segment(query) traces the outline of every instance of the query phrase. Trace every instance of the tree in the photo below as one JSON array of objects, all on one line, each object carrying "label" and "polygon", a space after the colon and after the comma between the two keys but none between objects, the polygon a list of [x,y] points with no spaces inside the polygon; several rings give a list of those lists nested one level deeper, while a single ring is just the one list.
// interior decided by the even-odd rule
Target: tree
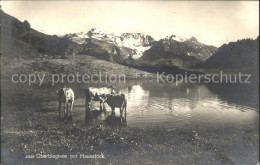
[{"label": "tree", "polygon": [[29,30],[30,28],[30,23],[26,20],[24,20],[23,24],[24,24],[26,29]]}]

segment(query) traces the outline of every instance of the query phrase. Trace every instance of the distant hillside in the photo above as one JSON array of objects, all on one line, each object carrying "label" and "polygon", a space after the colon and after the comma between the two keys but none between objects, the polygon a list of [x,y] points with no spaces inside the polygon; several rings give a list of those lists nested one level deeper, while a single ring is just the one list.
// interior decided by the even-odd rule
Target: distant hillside
[{"label": "distant hillside", "polygon": [[173,35],[162,39],[154,44],[150,49],[143,53],[145,54],[139,60],[148,63],[152,64],[151,65],[163,66],[167,66],[188,67],[194,65],[207,59],[213,54],[216,52],[217,48],[213,46],[206,45],[199,42],[196,38],[192,37],[188,38],[175,36],[176,35]]},{"label": "distant hillside", "polygon": [[222,45],[214,55],[204,62],[196,65],[195,67],[198,68],[220,69],[226,69],[249,68],[253,68],[257,69],[258,68],[259,58],[259,36],[256,40],[248,39],[239,40],[235,42],[231,42],[227,44]]},{"label": "distant hillside", "polygon": [[87,39],[86,43],[82,45],[74,42],[70,40],[69,36],[60,37],[53,35],[47,35],[43,33],[37,31],[31,28],[29,22],[27,21],[22,22],[15,18],[1,11],[1,35],[2,43],[1,50],[4,55],[11,57],[20,57],[33,58],[42,56],[63,58],[62,57],[74,55],[91,55],[103,59],[117,62],[121,63],[132,51],[126,48],[121,48],[121,49],[114,44],[95,39]]},{"label": "distant hillside", "polygon": [[[77,46],[74,43],[69,40],[65,38],[62,39],[56,36],[47,35],[39,32],[31,28],[29,23],[26,21],[22,22],[15,18],[1,11],[1,38],[4,43],[3,47],[2,45],[3,52],[14,55],[17,52],[12,49],[21,49],[16,51],[26,52],[29,54],[25,55],[29,57],[34,57],[40,55],[40,54],[45,55],[45,54],[50,55],[59,55],[63,56],[67,54],[69,54],[71,47]],[[28,51],[29,48],[33,50],[34,51]],[[20,54],[18,52],[18,54],[16,56]]]}]

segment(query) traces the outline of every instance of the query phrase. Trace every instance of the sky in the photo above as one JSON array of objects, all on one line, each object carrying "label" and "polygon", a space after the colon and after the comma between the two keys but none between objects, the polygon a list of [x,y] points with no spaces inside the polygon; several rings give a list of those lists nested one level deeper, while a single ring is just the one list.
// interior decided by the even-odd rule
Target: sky
[{"label": "sky", "polygon": [[251,38],[255,39],[259,34],[259,1],[0,1],[3,11],[17,18],[22,21],[27,20],[30,22],[32,28],[47,34],[52,34],[61,35],[69,33],[86,32],[93,28],[100,28],[102,31],[110,33],[122,33],[126,32],[133,33],[137,32],[149,35],[158,40],[174,34],[178,36],[194,36],[201,42],[209,45],[220,46],[225,43],[245,38]]}]

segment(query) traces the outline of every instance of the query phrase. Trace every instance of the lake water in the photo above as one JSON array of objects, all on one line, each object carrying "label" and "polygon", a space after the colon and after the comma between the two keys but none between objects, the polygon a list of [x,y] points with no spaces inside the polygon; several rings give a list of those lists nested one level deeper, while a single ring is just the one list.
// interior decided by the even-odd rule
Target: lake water
[{"label": "lake water", "polygon": [[[99,103],[92,103],[91,108],[91,114],[84,115],[85,110],[83,106],[77,106],[77,104],[84,105],[84,96],[82,95],[76,99],[76,105],[74,113],[73,120],[91,121],[97,122],[104,119],[106,124],[113,127],[135,127],[143,129],[155,129],[166,128],[168,131],[181,130],[195,133],[194,139],[203,141],[208,145],[212,145],[216,150],[216,156],[224,160],[230,160],[235,164],[256,164],[259,153],[258,150],[259,144],[257,138],[259,134],[259,117],[257,87],[252,85],[230,84],[166,84],[151,82],[138,82],[140,83],[125,84],[120,87],[120,93],[125,94],[127,101],[127,115],[120,118],[120,113],[118,109],[115,110],[115,114],[111,114],[111,109],[107,106],[107,113],[98,111]],[[221,164],[225,162],[219,162],[216,159],[216,164]]]},{"label": "lake water", "polygon": [[[247,95],[246,91],[255,90],[250,87],[246,87],[242,88],[241,86],[234,87],[234,85],[230,86],[213,86],[202,84],[167,84],[151,82],[138,82],[140,83],[126,84],[122,85],[119,90],[121,93],[125,94],[127,101],[127,105],[126,126],[131,127],[145,128],[154,127],[164,127],[170,129],[180,128],[183,129],[188,129],[213,128],[225,126],[244,127],[257,128],[259,115],[257,108],[258,104],[257,95],[255,97],[252,92]],[[80,96],[76,96],[73,120],[85,120],[84,94],[81,93],[85,90],[83,89],[79,89]],[[109,116],[111,116],[111,109],[106,105],[107,113],[98,113],[99,105],[98,101],[91,104],[91,109],[95,115],[95,119],[104,120]],[[113,117],[120,118],[119,109],[116,109]],[[218,93],[213,93],[216,88]],[[229,90],[233,87],[233,91]]]}]

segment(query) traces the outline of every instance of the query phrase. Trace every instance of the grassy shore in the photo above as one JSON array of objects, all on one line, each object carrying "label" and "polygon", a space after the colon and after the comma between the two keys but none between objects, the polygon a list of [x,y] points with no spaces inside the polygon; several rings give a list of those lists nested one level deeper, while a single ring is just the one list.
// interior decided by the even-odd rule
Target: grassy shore
[{"label": "grassy shore", "polygon": [[[253,146],[258,144],[257,131],[254,137],[247,137],[248,139],[243,139],[234,136],[239,132],[232,131],[232,128],[227,128],[231,130],[230,136],[223,136],[223,133],[228,130],[205,130],[210,136],[204,139],[203,134],[198,133],[192,130],[175,130],[160,128],[145,129],[132,128],[121,125],[113,126],[109,125],[102,121],[91,123],[77,122],[58,118],[58,114],[54,109],[49,112],[39,111],[33,108],[26,107],[23,111],[19,111],[5,107],[5,113],[8,109],[8,115],[4,115],[4,119],[2,121],[4,128],[2,131],[2,161],[8,164],[16,164],[22,162],[31,164],[32,162],[42,164],[47,163],[56,164],[69,163],[84,164],[88,163],[91,164],[213,164],[218,162],[221,164],[236,164],[224,154],[235,145],[243,144]],[[26,159],[25,155],[38,155],[36,154],[68,155],[67,159],[42,159],[40,158]],[[102,153],[105,159],[88,159],[80,158],[80,154],[93,155]],[[244,155],[250,163],[250,158],[254,158],[258,155],[251,155]],[[70,159],[70,155],[78,155],[77,158]],[[249,132],[256,130],[248,130]]]},{"label": "grassy shore", "polygon": [[[42,58],[36,59],[27,59],[27,60],[19,58],[13,59],[3,57],[1,65],[2,69],[2,79],[10,79],[13,74],[46,74],[47,76],[53,74],[74,74],[78,73],[81,75],[87,74],[91,76],[91,75],[100,73],[110,75],[112,74],[117,75],[125,75],[127,79],[135,79],[134,75],[137,71],[140,75],[142,79],[142,71],[118,64],[95,58],[91,56],[85,56],[72,56],[65,59],[46,59]],[[146,78],[155,77],[155,74],[149,74]]]}]

